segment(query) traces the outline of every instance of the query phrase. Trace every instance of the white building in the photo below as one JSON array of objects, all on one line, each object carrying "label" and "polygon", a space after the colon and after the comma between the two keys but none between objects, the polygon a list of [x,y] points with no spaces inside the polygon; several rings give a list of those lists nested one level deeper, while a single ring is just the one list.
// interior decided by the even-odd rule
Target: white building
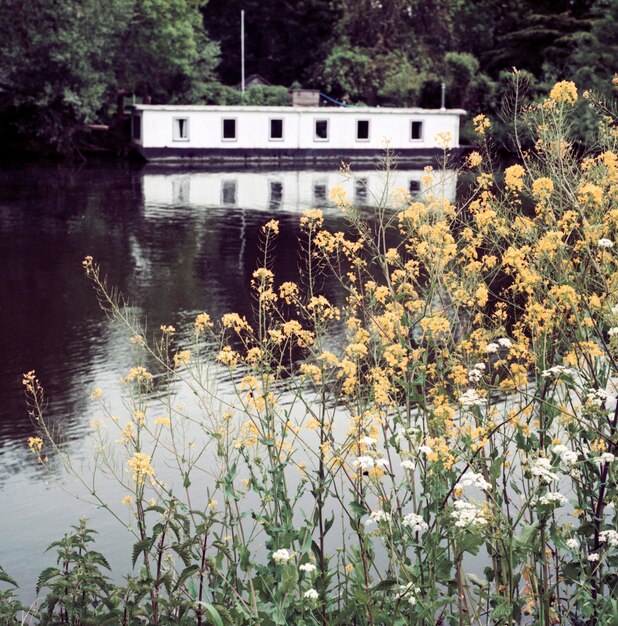
[{"label": "white building", "polygon": [[434,156],[446,136],[450,148],[459,149],[459,121],[466,111],[389,108],[345,107],[339,108],[319,107],[199,106],[135,105],[132,118],[132,142],[146,160],[173,160],[196,159],[211,161],[247,161],[306,162],[375,161],[376,156],[382,155],[387,144],[402,162],[418,162]]}]

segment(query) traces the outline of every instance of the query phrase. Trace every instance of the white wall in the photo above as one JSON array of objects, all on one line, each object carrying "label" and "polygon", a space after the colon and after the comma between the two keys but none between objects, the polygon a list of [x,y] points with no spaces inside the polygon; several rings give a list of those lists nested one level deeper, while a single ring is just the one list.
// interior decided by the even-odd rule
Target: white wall
[{"label": "white wall", "polygon": [[[256,109],[249,107],[215,107],[209,108],[187,107],[138,107],[142,117],[142,142],[137,142],[146,147],[217,148],[225,147],[245,149],[258,148],[287,149],[293,148],[312,149],[382,149],[386,139],[394,149],[429,148],[436,146],[435,136],[441,132],[451,132],[453,148],[459,146],[459,114],[451,112],[429,112],[418,110],[392,109],[363,109],[359,110],[328,108],[283,108],[275,107]],[[173,140],[173,122],[174,118],[187,118],[189,125],[189,140]],[[222,140],[222,122],[223,118],[236,118],[236,140]],[[318,118],[328,120],[329,136],[327,141],[314,140],[315,122]],[[270,118],[283,119],[283,140],[269,140]],[[369,141],[356,141],[356,122],[364,119],[370,120]],[[423,136],[421,140],[411,140],[411,120],[423,121]]]}]

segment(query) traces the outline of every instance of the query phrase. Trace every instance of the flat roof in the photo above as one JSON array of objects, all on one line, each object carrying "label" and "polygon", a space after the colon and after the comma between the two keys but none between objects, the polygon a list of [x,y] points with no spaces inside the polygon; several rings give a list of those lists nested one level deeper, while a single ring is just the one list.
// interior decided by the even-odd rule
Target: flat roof
[{"label": "flat roof", "polygon": [[268,106],[224,105],[154,105],[134,104],[133,108],[138,111],[158,111],[219,112],[224,113],[239,112],[292,113],[357,114],[422,115],[466,115],[467,111],[460,109],[434,109],[412,108],[378,107],[351,106],[347,107],[320,107],[298,106]]}]

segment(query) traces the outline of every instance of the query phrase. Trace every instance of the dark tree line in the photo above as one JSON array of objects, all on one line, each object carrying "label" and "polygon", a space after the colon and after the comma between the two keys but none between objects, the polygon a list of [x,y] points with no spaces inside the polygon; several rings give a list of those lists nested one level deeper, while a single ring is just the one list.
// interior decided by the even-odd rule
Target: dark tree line
[{"label": "dark tree line", "polygon": [[[447,82],[447,106],[467,108],[471,113],[497,111],[508,88],[507,73],[514,67],[527,73],[531,96],[545,92],[556,80],[574,79],[580,87],[611,95],[611,78],[618,69],[618,0],[355,0],[166,0],[29,0],[0,0],[0,88],[0,113],[5,125],[20,141],[59,152],[71,151],[76,133],[87,124],[113,122],[116,104],[122,95],[155,102],[277,104],[285,101],[287,89],[292,84],[321,89],[334,97],[372,105],[436,107],[439,103],[441,81]],[[235,87],[240,80],[240,10],[245,10],[246,74],[257,73],[277,87],[252,90],[243,96]]]}]

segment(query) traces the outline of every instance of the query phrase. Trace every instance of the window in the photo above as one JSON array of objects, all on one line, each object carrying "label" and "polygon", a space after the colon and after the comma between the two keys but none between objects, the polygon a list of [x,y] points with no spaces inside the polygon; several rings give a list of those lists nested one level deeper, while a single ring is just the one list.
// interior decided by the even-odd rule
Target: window
[{"label": "window", "polygon": [[315,121],[315,128],[314,141],[328,141],[328,120],[320,119]]},{"label": "window", "polygon": [[368,178],[356,178],[354,186],[354,190],[355,202],[361,204],[366,203],[368,192]]},{"label": "window", "polygon": [[189,122],[188,118],[173,118],[173,141],[188,141],[189,137]]},{"label": "window", "polygon": [[237,139],[236,132],[236,118],[229,118],[223,119],[222,134],[222,139],[225,141],[232,141]]},{"label": "window", "polygon": [[411,141],[419,141],[423,139],[423,121],[411,121]]},{"label": "window", "polygon": [[137,141],[141,140],[141,115],[132,115],[132,138]]},{"label": "window", "polygon": [[270,131],[269,138],[272,142],[272,140],[283,140],[283,119],[276,119],[272,118],[274,119],[270,119]]},{"label": "window", "polygon": [[222,180],[221,197],[221,203],[224,205],[236,205],[237,201],[236,197],[237,195],[237,187],[236,180]]},{"label": "window", "polygon": [[320,181],[318,182],[314,182],[313,187],[313,203],[318,206],[326,206],[327,202],[327,183]]},{"label": "window", "polygon": [[357,141],[369,141],[369,120],[357,120],[356,133],[356,137]]},{"label": "window", "polygon": [[411,179],[409,182],[409,191],[412,196],[416,195],[420,190],[420,181],[418,180]]}]

